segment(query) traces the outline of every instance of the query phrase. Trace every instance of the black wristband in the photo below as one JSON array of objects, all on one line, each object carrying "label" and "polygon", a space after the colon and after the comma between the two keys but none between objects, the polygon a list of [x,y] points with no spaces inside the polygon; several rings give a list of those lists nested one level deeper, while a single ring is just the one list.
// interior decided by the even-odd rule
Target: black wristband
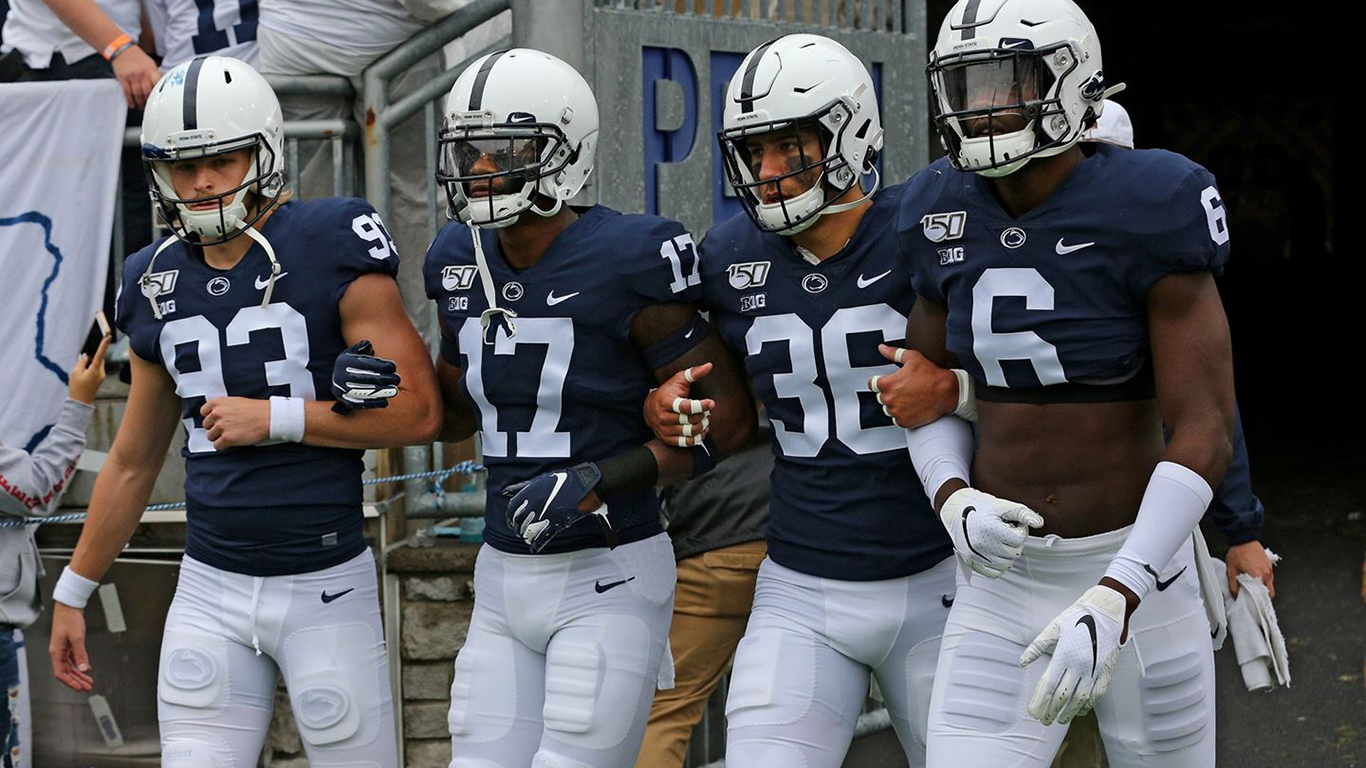
[{"label": "black wristband", "polygon": [[654,487],[658,481],[659,470],[657,461],[652,451],[648,447],[641,445],[615,456],[596,462],[601,472],[601,478],[595,489],[600,497]]}]

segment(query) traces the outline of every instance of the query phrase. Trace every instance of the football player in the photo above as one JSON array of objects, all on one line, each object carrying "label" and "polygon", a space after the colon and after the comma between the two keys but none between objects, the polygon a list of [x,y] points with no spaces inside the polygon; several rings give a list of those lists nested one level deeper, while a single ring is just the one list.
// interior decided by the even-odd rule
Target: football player
[{"label": "football player", "polygon": [[698,430],[725,424],[724,440],[654,441],[640,414],[646,395],[658,381],[710,359],[721,348],[719,339],[697,312],[699,267],[696,247],[679,223],[651,216],[621,214],[599,205],[583,210],[568,206],[595,166],[598,106],[586,81],[569,64],[537,50],[515,49],[483,56],[460,75],[450,91],[440,143],[438,177],[445,186],[452,219],[433,243],[424,266],[428,295],[437,302],[443,329],[438,374],[445,397],[447,438],[460,439],[478,431],[488,472],[485,541],[476,563],[474,612],[466,641],[456,661],[449,716],[454,768],[630,767],[635,763],[656,683],[669,677],[665,655],[675,578],[673,550],[662,527],[655,487],[704,473],[722,454],[747,441],[754,427],[754,412],[738,370],[720,361],[701,385],[705,400],[686,399],[679,409],[696,415]]},{"label": "football player", "polygon": [[1095,707],[1111,766],[1209,767],[1214,765],[1214,665],[1191,535],[1229,461],[1233,417],[1229,331],[1212,275],[1227,259],[1229,235],[1218,190],[1208,171],[1173,153],[1076,143],[1107,97],[1119,89],[1106,80],[1095,28],[1072,0],[960,0],[942,25],[928,68],[939,130],[949,155],[909,181],[898,226],[919,298],[908,322],[907,343],[941,366],[964,368],[975,382],[979,431],[975,454],[968,424],[950,416],[908,433],[908,445],[928,492],[966,558],[993,546],[986,534],[1011,528],[978,502],[983,492],[1015,498],[1041,514],[1042,523],[1015,554],[998,553],[999,573],[962,580],[945,632],[930,711],[928,763],[936,768],[991,765],[1048,766],[1073,716]]},{"label": "football player", "polygon": [[[281,114],[275,95],[260,74],[239,60],[214,56],[195,59],[166,73],[149,98],[141,137],[152,197],[173,236],[126,259],[117,325],[130,337],[132,384],[122,427],[96,482],[89,513],[72,560],[57,582],[50,650],[55,676],[75,690],[93,690],[81,608],[135,530],[176,428],[186,429],[186,545],[176,593],[166,621],[160,655],[158,705],[164,767],[219,768],[255,764],[269,723],[277,673],[282,673],[309,762],[313,766],[396,765],[397,753],[373,558],[362,533],[362,449],[432,440],[440,426],[439,393],[423,343],[405,316],[393,278],[398,257],[377,213],[361,199],[286,202]],[[369,395],[394,398],[385,412],[366,410]],[[397,370],[368,357],[369,342],[392,358]],[[362,410],[352,413],[330,402],[334,395]]]},{"label": "football player", "polygon": [[[772,423],[774,456],[767,559],[760,568],[750,620],[736,654],[727,704],[727,762],[749,768],[840,766],[874,677],[910,765],[924,766],[928,699],[943,626],[954,597],[953,548],[918,483],[905,447],[905,434],[883,411],[870,381],[898,369],[879,352],[879,342],[900,344],[915,297],[903,266],[893,224],[905,186],[879,189],[875,163],[884,138],[872,80],[863,64],[839,43],[817,35],[793,33],[757,47],[743,61],[726,94],[720,143],[727,175],[745,212],[711,229],[704,241],[700,278],[703,301],[729,349],[742,356],[754,388]],[[654,394],[646,409],[658,436],[682,437],[673,403],[679,393],[673,380]],[[936,417],[954,409],[950,402],[932,413]],[[1027,518],[1027,509],[1004,513]]]}]

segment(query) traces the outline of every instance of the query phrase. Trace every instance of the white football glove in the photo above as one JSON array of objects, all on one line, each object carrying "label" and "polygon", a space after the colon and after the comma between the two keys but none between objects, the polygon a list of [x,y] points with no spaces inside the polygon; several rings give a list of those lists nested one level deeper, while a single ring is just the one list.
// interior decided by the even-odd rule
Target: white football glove
[{"label": "white football glove", "polygon": [[1110,587],[1097,585],[1091,588],[1047,625],[1041,634],[1026,648],[1018,663],[1024,667],[1046,654],[1053,656],[1027,707],[1028,714],[1047,726],[1056,720],[1060,724],[1068,723],[1075,717],[1090,711],[1107,690],[1122,642],[1125,625],[1125,597]]},{"label": "white football glove", "polygon": [[941,519],[951,537],[955,550],[961,561],[974,571],[988,578],[999,578],[1019,556],[1030,529],[1041,526],[1044,522],[1042,517],[1024,505],[999,498],[972,488],[963,488],[955,492],[947,499],[940,512]]}]

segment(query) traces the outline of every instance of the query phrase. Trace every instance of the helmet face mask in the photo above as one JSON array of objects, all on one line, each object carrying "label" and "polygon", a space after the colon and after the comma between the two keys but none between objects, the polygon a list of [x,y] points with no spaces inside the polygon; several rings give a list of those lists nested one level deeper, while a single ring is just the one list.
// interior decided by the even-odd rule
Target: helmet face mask
[{"label": "helmet face mask", "polygon": [[[937,96],[935,121],[950,157],[960,170],[974,170],[989,176],[1002,176],[1021,168],[1029,158],[1061,146],[1072,133],[1057,88],[1076,67],[1076,57],[1065,53],[1060,58],[1054,52],[1071,50],[1065,43],[1041,51],[1013,48],[981,51],[931,62],[928,69],[932,92]],[[1061,59],[1069,64],[1058,74],[1049,62]]]},{"label": "helmet face mask", "polygon": [[[718,132],[718,139],[723,151],[723,168],[745,211],[761,230],[791,235],[810,227],[824,210],[857,183],[858,176],[849,170],[847,160],[838,149],[845,127],[851,124],[849,106],[837,100],[819,113],[799,118],[751,122]],[[772,152],[782,157],[782,173],[764,176],[764,156]],[[838,132],[831,132],[829,125],[839,126]]]},{"label": "helmet face mask", "polygon": [[[220,142],[197,143],[182,149],[144,145],[143,158],[153,202],[167,226],[179,239],[203,246],[223,243],[235,237],[257,222],[277,201],[284,188],[282,172],[268,170],[280,166],[273,149],[261,134],[256,134]],[[174,178],[176,166],[188,162],[207,161],[244,150],[249,151],[244,176],[226,189],[202,196],[188,196],[176,189]],[[216,203],[214,207],[201,206],[205,203]]]},{"label": "helmet face mask", "polygon": [[534,205],[540,181],[561,173],[575,158],[565,135],[556,125],[544,123],[511,122],[497,124],[481,120],[472,125],[468,122],[448,119],[438,138],[438,164],[436,176],[446,192],[449,217],[492,228],[500,228],[514,223],[520,214]]}]

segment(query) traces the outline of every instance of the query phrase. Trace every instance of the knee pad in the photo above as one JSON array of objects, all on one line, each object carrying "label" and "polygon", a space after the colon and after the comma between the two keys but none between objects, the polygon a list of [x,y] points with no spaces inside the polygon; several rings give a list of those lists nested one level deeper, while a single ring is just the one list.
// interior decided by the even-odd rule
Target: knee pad
[{"label": "knee pad", "polygon": [[384,674],[385,666],[378,639],[368,624],[356,623],[339,626],[313,627],[292,632],[283,645],[282,664],[291,705],[301,738],[311,746],[335,748],[369,743],[382,727],[387,727],[383,714],[391,697]]},{"label": "knee pad", "polygon": [[164,636],[160,662],[158,694],[162,708],[160,719],[208,719],[220,713],[226,703],[227,691],[225,684],[227,661],[226,638],[168,630]]},{"label": "knee pad", "polygon": [[1212,714],[1208,702],[1210,682],[1203,675],[1204,661],[1199,653],[1192,652],[1147,665],[1141,678],[1143,724],[1140,737],[1145,743],[1146,751],[1161,753],[1177,751],[1200,741],[1204,736]]},{"label": "knee pad", "polygon": [[1017,665],[1022,648],[1013,642],[987,634],[977,633],[961,637],[955,646],[943,651],[951,654],[948,664],[941,664],[939,668],[947,677],[941,682],[942,693],[937,704],[939,711],[930,713],[930,730],[939,722],[950,727],[985,733],[1000,733],[1009,729],[1025,715],[1025,683],[1030,673]]},{"label": "knee pad", "polygon": [[[800,719],[815,695],[816,677],[816,650],[812,641],[792,633],[772,628],[762,628],[744,636],[737,647],[725,709],[727,720],[732,728],[754,725],[788,725]],[[783,696],[776,695],[781,684]]]},{"label": "knee pad", "polygon": [[163,743],[161,753],[161,768],[232,768],[233,762],[230,758],[230,750],[216,738],[207,734],[196,734],[194,738],[188,738],[183,735],[166,739]]},{"label": "knee pad", "polygon": [[[511,638],[496,633],[476,622],[471,628],[455,660],[448,715],[448,728],[452,738],[464,743],[480,743],[496,741],[507,736],[516,724],[518,699],[529,694],[523,690],[532,684],[541,689],[544,684],[539,675],[517,667],[516,649]],[[485,768],[477,762],[471,764],[471,768]]]},{"label": "knee pad", "polygon": [[656,683],[659,651],[645,622],[631,615],[606,615],[590,626],[573,626],[559,631],[552,640],[546,656],[545,698],[542,723],[553,738],[575,747],[600,750],[608,750],[619,746],[633,730],[642,730]]}]

